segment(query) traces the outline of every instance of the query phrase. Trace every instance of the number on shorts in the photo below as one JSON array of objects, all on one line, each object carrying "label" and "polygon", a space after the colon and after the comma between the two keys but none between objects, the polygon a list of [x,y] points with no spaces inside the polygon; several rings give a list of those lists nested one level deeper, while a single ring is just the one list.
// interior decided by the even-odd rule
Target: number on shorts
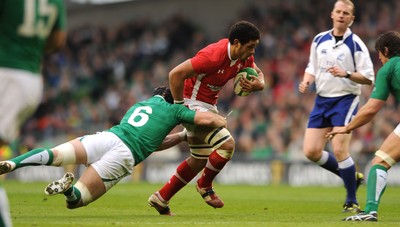
[{"label": "number on shorts", "polygon": [[131,115],[128,120],[128,123],[135,127],[140,127],[146,124],[149,119],[149,115],[152,114],[152,108],[149,106],[143,106],[135,109]]}]

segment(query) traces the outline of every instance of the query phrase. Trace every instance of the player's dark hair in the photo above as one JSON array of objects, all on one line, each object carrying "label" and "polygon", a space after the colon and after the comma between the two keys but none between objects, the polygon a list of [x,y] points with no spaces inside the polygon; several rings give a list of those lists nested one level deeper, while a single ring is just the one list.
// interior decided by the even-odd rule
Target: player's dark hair
[{"label": "player's dark hair", "polygon": [[160,86],[154,89],[153,96],[155,95],[159,95],[163,97],[164,97],[164,98],[168,103],[173,104],[174,102],[174,100],[172,96],[171,92],[169,88],[165,86]]},{"label": "player's dark hair", "polygon": [[229,33],[229,37],[228,38],[230,43],[233,44],[235,39],[238,39],[241,44],[245,44],[251,41],[255,40],[259,40],[261,35],[259,29],[253,24],[247,21],[240,21],[231,26]]},{"label": "player's dark hair", "polygon": [[[396,31],[389,31],[385,33],[380,35],[377,39],[375,43],[375,50],[380,52],[386,56],[384,57],[390,58],[397,55],[400,55],[400,33]],[[387,53],[386,51],[385,47],[386,49],[387,47]]]}]

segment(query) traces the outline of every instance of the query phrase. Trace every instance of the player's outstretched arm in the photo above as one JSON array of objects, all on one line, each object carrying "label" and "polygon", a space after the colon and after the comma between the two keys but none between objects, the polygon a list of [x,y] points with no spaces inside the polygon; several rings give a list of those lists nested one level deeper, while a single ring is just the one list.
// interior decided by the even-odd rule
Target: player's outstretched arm
[{"label": "player's outstretched arm", "polygon": [[371,121],[374,117],[384,105],[385,101],[372,98],[371,97],[368,101],[360,110],[347,126],[338,128],[328,133],[327,133],[326,137],[329,139],[333,138],[336,134],[341,134],[350,133],[351,131],[364,125]]},{"label": "player's outstretched arm", "polygon": [[225,127],[227,122],[225,117],[223,117],[217,114],[210,112],[201,112],[197,111],[195,117],[194,122],[196,125],[200,125],[205,126],[216,128],[221,127]]},{"label": "player's outstretched arm", "polygon": [[164,139],[162,143],[157,149],[156,151],[159,151],[167,149],[176,145],[184,141],[187,141],[187,131],[185,128],[184,130],[180,132],[167,135]]}]

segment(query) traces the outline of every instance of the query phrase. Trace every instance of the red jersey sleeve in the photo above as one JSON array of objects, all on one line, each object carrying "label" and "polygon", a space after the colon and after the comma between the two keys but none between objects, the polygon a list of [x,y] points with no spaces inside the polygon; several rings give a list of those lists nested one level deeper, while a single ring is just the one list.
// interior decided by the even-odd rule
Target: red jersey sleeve
[{"label": "red jersey sleeve", "polygon": [[197,74],[209,74],[213,73],[218,70],[221,66],[221,62],[225,61],[227,57],[227,53],[226,51],[228,43],[228,39],[223,39],[216,43],[212,44],[209,45],[198,52],[191,60],[192,65],[194,70]]}]

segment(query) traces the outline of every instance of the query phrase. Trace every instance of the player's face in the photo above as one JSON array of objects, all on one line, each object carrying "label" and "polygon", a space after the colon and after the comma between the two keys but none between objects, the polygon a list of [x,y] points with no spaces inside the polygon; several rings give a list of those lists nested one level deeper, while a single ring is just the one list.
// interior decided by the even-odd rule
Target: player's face
[{"label": "player's face", "polygon": [[331,17],[333,21],[333,27],[337,29],[344,30],[348,28],[352,23],[354,19],[353,10],[352,6],[346,4],[342,2],[337,2],[332,12],[331,13]]},{"label": "player's face", "polygon": [[256,46],[258,45],[259,41],[260,40],[253,40],[245,44],[241,45],[239,45],[238,53],[239,59],[243,61],[247,60],[250,56],[254,55]]},{"label": "player's face", "polygon": [[379,58],[383,65],[389,60],[381,51],[378,51],[379,55]]}]

